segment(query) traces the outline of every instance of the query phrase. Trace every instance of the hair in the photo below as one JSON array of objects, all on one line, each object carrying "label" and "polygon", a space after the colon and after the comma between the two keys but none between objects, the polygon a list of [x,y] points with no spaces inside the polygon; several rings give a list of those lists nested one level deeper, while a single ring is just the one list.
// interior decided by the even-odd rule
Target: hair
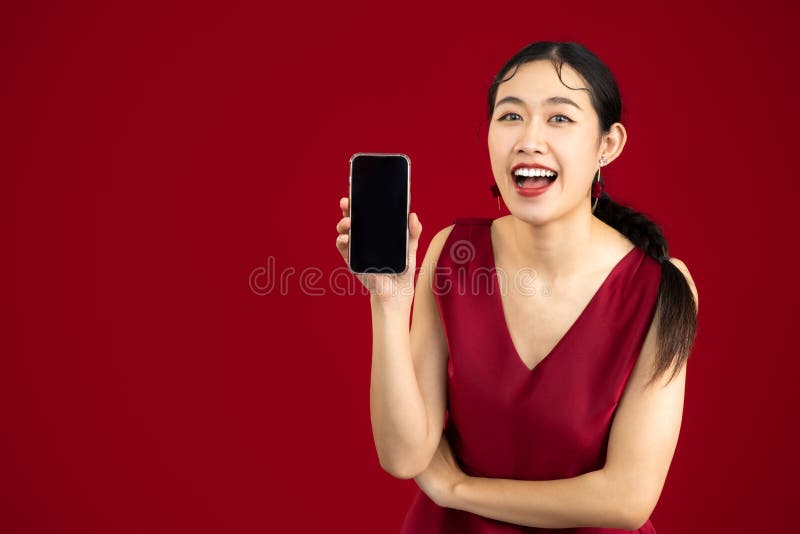
[{"label": "hair", "polygon": [[[657,329],[657,349],[655,369],[648,385],[673,366],[670,382],[687,361],[696,337],[697,327],[697,308],[691,288],[680,270],[668,260],[668,244],[659,226],[644,215],[614,201],[604,190],[598,200],[594,215],[624,235],[635,245],[661,264],[661,277],[656,305]],[[613,124],[620,121],[622,109],[621,97],[615,80],[609,68],[595,55],[581,44],[573,42],[561,42],[541,41],[526,46],[507,61],[494,78],[488,92],[488,119],[493,116],[498,86],[513,77],[519,67],[526,63],[538,60],[548,60],[552,62],[562,84],[571,89],[587,89],[592,104],[599,118],[600,134],[608,133]],[[564,63],[568,65],[583,77],[589,88],[573,88],[564,84],[561,74]]]}]

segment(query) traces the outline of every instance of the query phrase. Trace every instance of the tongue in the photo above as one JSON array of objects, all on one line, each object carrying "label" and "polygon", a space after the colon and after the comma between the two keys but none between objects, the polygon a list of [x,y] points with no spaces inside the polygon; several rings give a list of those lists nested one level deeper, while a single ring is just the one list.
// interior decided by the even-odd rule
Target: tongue
[{"label": "tongue", "polygon": [[552,181],[545,177],[527,177],[522,184],[522,188],[541,188],[546,186]]}]

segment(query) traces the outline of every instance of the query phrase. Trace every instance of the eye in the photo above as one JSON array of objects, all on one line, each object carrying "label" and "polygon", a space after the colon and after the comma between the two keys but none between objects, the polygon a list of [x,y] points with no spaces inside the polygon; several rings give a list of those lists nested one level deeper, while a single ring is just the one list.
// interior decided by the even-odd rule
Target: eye
[{"label": "eye", "polygon": [[511,113],[507,113],[498,118],[499,121],[503,121],[514,120],[512,119],[506,119],[506,117],[514,116],[519,118],[521,119],[520,115],[516,113],[510,112]]},{"label": "eye", "polygon": [[563,114],[557,114],[559,115],[554,115],[550,120],[560,118],[565,120],[555,120],[555,122],[574,122]]}]

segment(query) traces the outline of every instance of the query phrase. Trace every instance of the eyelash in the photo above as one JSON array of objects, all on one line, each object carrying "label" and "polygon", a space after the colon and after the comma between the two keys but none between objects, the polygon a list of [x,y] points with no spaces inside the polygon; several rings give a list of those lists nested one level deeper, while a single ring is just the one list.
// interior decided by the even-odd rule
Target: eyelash
[{"label": "eyelash", "polygon": [[[502,121],[509,122],[505,120],[505,117],[507,117],[510,115],[515,115],[519,117],[519,114],[511,112],[505,114],[498,118],[498,121]],[[566,116],[562,114],[558,114],[553,116],[554,117],[562,117],[567,120],[563,121],[555,121],[558,122],[566,123],[569,122],[574,122]]]}]

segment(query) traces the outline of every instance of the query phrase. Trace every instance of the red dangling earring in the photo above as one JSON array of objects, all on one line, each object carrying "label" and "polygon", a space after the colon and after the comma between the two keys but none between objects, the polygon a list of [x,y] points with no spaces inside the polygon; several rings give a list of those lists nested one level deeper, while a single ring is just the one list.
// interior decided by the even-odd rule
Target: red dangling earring
[{"label": "red dangling earring", "polygon": [[598,180],[594,182],[592,189],[592,196],[596,199],[600,198],[601,194],[604,190],[604,185],[601,177],[600,177],[598,171]]},{"label": "red dangling earring", "polygon": [[492,193],[493,196],[497,198],[498,206],[498,212],[502,211],[501,210],[500,205],[500,199],[501,193],[498,186],[496,184],[492,184],[489,189]]},{"label": "red dangling earring", "polygon": [[[601,174],[600,170],[598,167],[597,175],[597,179],[593,182],[592,187],[592,197],[595,199],[592,208],[592,213],[595,211],[598,201],[601,196],[604,189],[604,183]],[[606,165],[606,161],[604,156],[601,157],[600,166]]]}]

